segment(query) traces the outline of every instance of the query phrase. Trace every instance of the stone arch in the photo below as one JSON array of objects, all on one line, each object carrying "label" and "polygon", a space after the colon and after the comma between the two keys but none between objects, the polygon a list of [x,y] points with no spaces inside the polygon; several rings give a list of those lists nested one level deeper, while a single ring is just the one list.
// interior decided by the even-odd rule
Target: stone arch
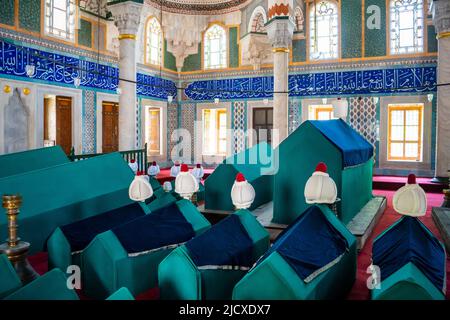
[{"label": "stone arch", "polygon": [[251,32],[266,32],[265,26],[264,26],[267,21],[267,17],[265,9],[261,6],[259,6],[254,9],[250,19],[249,22],[248,31]]}]

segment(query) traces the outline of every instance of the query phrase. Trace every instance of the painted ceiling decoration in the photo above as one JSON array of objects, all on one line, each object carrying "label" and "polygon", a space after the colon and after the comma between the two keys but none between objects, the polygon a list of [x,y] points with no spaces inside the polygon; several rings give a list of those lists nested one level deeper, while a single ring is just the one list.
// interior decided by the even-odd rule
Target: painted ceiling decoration
[{"label": "painted ceiling decoration", "polygon": [[196,14],[198,15],[205,14],[209,15],[214,14],[221,14],[230,12],[238,10],[247,5],[252,0],[145,0],[145,4],[146,3],[155,7],[159,8],[163,5],[163,10],[168,12],[188,14]]}]

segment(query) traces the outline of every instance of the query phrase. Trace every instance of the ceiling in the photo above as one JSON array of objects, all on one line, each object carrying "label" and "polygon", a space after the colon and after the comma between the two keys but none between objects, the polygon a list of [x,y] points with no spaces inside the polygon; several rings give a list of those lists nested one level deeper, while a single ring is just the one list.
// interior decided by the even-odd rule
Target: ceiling
[{"label": "ceiling", "polygon": [[172,12],[176,13],[206,15],[217,14],[221,14],[231,12],[239,9],[243,7],[248,4],[252,0],[145,0],[146,3],[158,8],[162,5],[164,11]]}]

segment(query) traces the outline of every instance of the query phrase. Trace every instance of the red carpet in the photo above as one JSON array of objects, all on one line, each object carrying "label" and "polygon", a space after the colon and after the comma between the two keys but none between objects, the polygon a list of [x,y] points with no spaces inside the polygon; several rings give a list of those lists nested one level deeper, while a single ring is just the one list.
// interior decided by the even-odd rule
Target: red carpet
[{"label": "red carpet", "polygon": [[[170,168],[163,168],[165,169],[161,169],[159,174],[156,177],[158,181],[162,184],[166,181],[171,181],[175,179],[175,178],[170,176]],[[205,179],[215,170],[213,169],[204,169],[204,175],[203,179]],[[191,167],[190,169],[192,169]]]},{"label": "red carpet", "polygon": [[[366,281],[370,275],[366,273],[367,268],[371,262],[371,258],[372,242],[374,238],[401,217],[393,211],[392,204],[392,198],[395,191],[374,190],[374,194],[387,196],[388,202],[388,206],[375,229],[373,234],[366,243],[365,247],[359,254],[358,261],[357,279],[348,297],[351,300],[365,300],[370,299],[370,292],[366,285]],[[427,215],[419,219],[440,239],[440,235],[431,217],[431,208],[435,206],[440,206],[444,196],[440,194],[427,193],[428,203]],[[42,274],[46,272],[48,268],[47,263],[47,253],[39,253],[29,258],[31,263],[38,273]],[[136,296],[136,300],[153,300],[159,298],[159,290],[155,288]],[[447,299],[450,299],[450,258],[447,261]],[[81,294],[80,298],[85,299]]]},{"label": "red carpet", "polygon": [[[405,184],[407,178],[398,176],[373,176],[373,189],[386,190],[397,190]],[[431,178],[416,177],[416,179],[418,184],[427,192],[434,193],[442,193],[443,189],[444,189],[448,186],[441,183],[437,183],[431,182]]]}]

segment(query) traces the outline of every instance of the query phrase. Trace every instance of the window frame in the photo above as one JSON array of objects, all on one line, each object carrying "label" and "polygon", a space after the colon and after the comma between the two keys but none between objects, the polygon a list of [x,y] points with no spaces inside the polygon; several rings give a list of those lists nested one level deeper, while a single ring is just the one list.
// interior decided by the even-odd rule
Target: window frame
[{"label": "window frame", "polygon": [[[202,39],[202,69],[205,70],[215,70],[213,71],[227,69],[229,65],[229,39],[228,28],[224,25],[218,22],[215,22],[210,24],[203,34]],[[225,56],[225,63],[216,67],[207,66],[207,52],[206,50],[207,46],[207,42],[206,38],[208,31],[215,27],[217,27],[222,29],[224,33],[224,41],[223,39],[224,48],[219,53],[223,51],[223,53]],[[221,56],[218,58],[222,58]]]},{"label": "window frame", "polygon": [[[162,136],[163,116],[162,108],[161,107],[153,106],[147,106],[146,110],[145,121],[145,143],[147,143],[148,148],[147,152],[147,156],[160,156],[163,154],[163,150],[162,146],[163,142]],[[160,149],[155,152],[151,151],[149,139],[150,141],[150,121],[149,123],[151,115],[149,114],[153,111],[157,111],[158,113],[158,127],[159,135],[158,133],[159,143],[159,148]]]},{"label": "window frame", "polygon": [[[314,16],[315,8],[315,4],[308,3],[307,12],[307,18],[305,18],[306,22],[308,47],[307,48],[307,59],[310,61],[331,61],[340,59],[341,55],[341,25],[340,20],[341,16],[340,11],[340,2],[332,0],[321,0],[316,3],[318,4],[321,2],[326,2],[331,4],[337,9],[336,15],[336,19],[337,23],[336,28],[337,28],[335,38],[336,36],[336,52],[334,56],[330,57],[319,57],[318,59],[314,59],[312,56],[314,45],[313,36],[314,28],[311,22]],[[327,38],[331,38],[330,34]]]},{"label": "window frame", "polygon": [[[64,11],[58,8],[57,10],[62,11],[66,13],[66,31],[59,29],[55,28],[53,23],[54,17],[54,0],[44,0],[43,3],[44,7],[43,14],[44,19],[43,24],[43,31],[44,35],[53,38],[72,43],[76,42],[77,25],[78,17],[78,9],[76,0],[64,0],[66,3],[66,10]],[[73,14],[73,22],[72,24],[69,17]],[[63,32],[67,35],[65,36],[59,35]],[[58,30],[59,32],[55,34],[54,30]],[[71,14],[71,8],[74,12]]]},{"label": "window frame", "polygon": [[418,54],[422,54],[426,52],[426,42],[425,40],[426,34],[425,30],[426,26],[426,17],[425,6],[426,4],[424,0],[416,0],[421,2],[422,10],[418,10],[421,14],[422,23],[421,24],[421,38],[416,38],[416,34],[417,24],[415,20],[412,28],[409,28],[413,34],[413,42],[418,40],[422,41],[420,46],[414,45],[414,50],[410,51],[406,49],[406,52],[398,52],[403,48],[410,48],[412,47],[399,47],[397,51],[394,46],[392,41],[397,41],[400,42],[400,37],[398,40],[394,40],[393,36],[396,31],[394,29],[396,21],[399,26],[399,28],[397,31],[398,35],[404,29],[400,29],[400,21],[394,20],[393,13],[393,6],[395,2],[400,0],[391,0],[387,2],[387,13],[390,21],[386,24],[387,32],[387,39],[389,51],[389,54],[393,56],[405,55]]},{"label": "window frame", "polygon": [[[318,119],[318,116],[319,112],[329,112],[330,114],[330,119],[328,120],[335,119],[334,114],[334,109],[332,104],[330,103],[326,103],[328,104],[310,104],[308,107],[308,120],[312,120],[323,121]],[[313,115],[313,119],[310,118],[311,115]]]},{"label": "window frame", "polygon": [[[226,156],[227,151],[228,141],[227,131],[225,131],[225,137],[223,138],[220,137],[220,124],[221,126],[220,117],[221,115],[225,115],[225,130],[229,129],[228,128],[228,113],[226,108],[204,108],[201,110],[202,120],[202,151],[201,149],[202,156]],[[215,130],[215,141],[211,141],[212,137],[204,130]],[[225,150],[220,151],[220,144],[221,140],[225,142]],[[210,118],[208,122],[208,128],[206,128],[205,114],[208,113]],[[209,145],[207,144],[215,145],[215,150],[208,150]],[[215,125],[213,128],[211,125],[211,119],[215,118]]]},{"label": "window frame", "polygon": [[[162,27],[160,22],[155,16],[151,16],[149,17],[148,17],[145,25],[144,38],[144,64],[154,66],[159,66],[163,65],[164,61],[164,36]],[[150,39],[151,39],[150,35],[152,34],[149,29],[151,21],[155,20],[159,26],[160,31],[159,36],[159,41],[160,43],[158,57],[159,55],[159,59],[160,60],[155,63],[149,59],[149,55],[151,54],[151,51],[149,51],[149,46],[151,47]]]},{"label": "window frame", "polygon": [[[398,161],[419,162],[423,162],[423,153],[424,145],[423,147],[424,140],[423,136],[424,126],[424,103],[417,103],[415,104],[409,103],[407,104],[389,104],[387,112],[388,122],[387,151],[386,155],[387,157],[387,161]],[[419,111],[418,140],[406,140],[406,130],[407,126],[406,121],[406,111]],[[403,111],[403,140],[392,140],[392,111]],[[418,157],[405,157],[405,148],[407,143],[413,143],[417,144],[418,148]],[[391,143],[403,143],[403,157],[399,157],[391,156]]]}]

